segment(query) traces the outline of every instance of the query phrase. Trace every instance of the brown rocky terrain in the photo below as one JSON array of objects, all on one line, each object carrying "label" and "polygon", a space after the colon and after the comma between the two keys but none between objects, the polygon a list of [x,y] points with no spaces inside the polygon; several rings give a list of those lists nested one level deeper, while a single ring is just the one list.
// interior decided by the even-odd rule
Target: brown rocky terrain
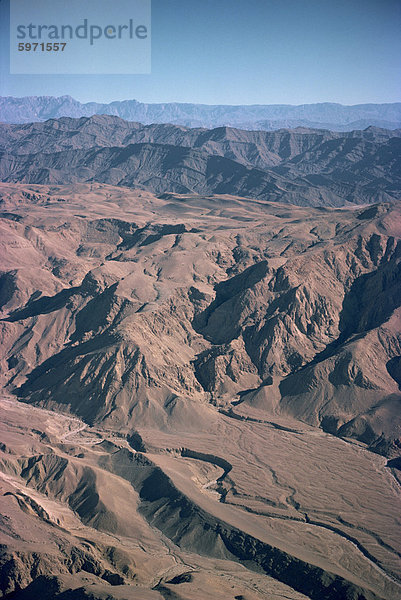
[{"label": "brown rocky terrain", "polygon": [[153,598],[254,600],[264,598],[355,599],[401,599],[401,547],[399,543],[401,355],[401,213],[397,201],[335,207],[286,205],[276,201],[223,194],[154,193],[100,182],[61,184],[6,183],[0,183],[1,235],[1,373],[4,390],[1,444],[2,500],[2,595],[18,598]]}]

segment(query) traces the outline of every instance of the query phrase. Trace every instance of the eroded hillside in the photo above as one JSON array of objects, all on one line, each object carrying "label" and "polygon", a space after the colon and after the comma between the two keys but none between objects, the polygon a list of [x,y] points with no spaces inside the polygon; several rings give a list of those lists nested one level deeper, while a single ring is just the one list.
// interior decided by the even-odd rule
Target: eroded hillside
[{"label": "eroded hillside", "polygon": [[93,581],[99,593],[118,598],[204,598],[208,585],[217,598],[263,598],[284,595],[291,598],[398,598],[401,548],[397,537],[399,490],[396,465],[400,453],[401,349],[400,306],[401,215],[399,205],[390,202],[349,208],[298,207],[235,196],[162,195],[103,184],[35,185],[2,183],[1,188],[1,373],[6,393],[2,465],[9,521],[3,525],[5,544],[3,564],[14,566],[2,593],[29,586],[54,585],[58,595],[82,583],[82,598]]}]

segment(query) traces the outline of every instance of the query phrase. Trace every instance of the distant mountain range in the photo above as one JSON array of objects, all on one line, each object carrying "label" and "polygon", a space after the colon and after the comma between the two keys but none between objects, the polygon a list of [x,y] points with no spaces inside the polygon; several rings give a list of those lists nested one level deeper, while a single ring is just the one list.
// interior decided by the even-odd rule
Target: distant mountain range
[{"label": "distant mountain range", "polygon": [[282,130],[273,132],[251,131],[222,127],[210,130],[201,128],[191,129],[173,125],[145,125],[125,121],[115,116],[96,116],[76,119],[66,118],[31,124],[0,125],[0,177],[1,181],[43,184],[59,184],[96,181],[113,185],[144,189],[157,194],[171,193],[188,194],[231,194],[267,201],[274,201],[307,206],[336,206],[394,200],[401,196],[401,130],[390,131],[371,127],[365,130],[342,133],[308,129]]},{"label": "distant mountain range", "polygon": [[209,128],[228,126],[245,129],[268,130],[301,127],[328,129],[335,131],[349,131],[373,126],[390,129],[401,128],[401,103],[375,104],[362,104],[347,106],[335,103],[324,103],[297,105],[209,105],[185,103],[160,103],[152,104],[142,103],[135,100],[117,101],[106,104],[93,102],[81,103],[68,95],[60,97],[45,96],[35,97],[0,97],[0,121],[7,123],[21,123],[46,120],[51,118],[91,116],[97,114],[105,114],[117,116],[129,121],[138,121],[145,124],[158,123],[169,123],[192,127],[205,127]]}]

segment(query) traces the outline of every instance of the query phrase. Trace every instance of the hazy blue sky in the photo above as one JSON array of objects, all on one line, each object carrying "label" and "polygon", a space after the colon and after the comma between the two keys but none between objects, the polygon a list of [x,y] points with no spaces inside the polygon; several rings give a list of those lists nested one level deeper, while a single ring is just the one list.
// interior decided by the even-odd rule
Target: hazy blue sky
[{"label": "hazy blue sky", "polygon": [[147,102],[192,102],[214,104],[261,104],[282,103],[297,104],[330,101],[351,104],[370,102],[395,102],[401,100],[401,0],[152,0],[152,73],[148,75],[101,76],[97,75],[10,75],[8,61],[8,0],[0,0],[1,34],[1,70],[0,95],[70,95],[81,101],[109,101],[135,98]]}]

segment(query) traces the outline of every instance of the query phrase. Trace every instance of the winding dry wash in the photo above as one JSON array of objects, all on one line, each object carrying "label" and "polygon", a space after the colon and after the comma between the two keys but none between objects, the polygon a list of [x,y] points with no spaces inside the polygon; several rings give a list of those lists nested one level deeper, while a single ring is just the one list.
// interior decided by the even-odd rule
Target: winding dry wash
[{"label": "winding dry wash", "polygon": [[206,600],[303,600],[396,600],[401,598],[400,474],[401,462],[401,210],[399,200],[399,133],[371,128],[346,134],[310,130],[251,132],[228,129],[194,130],[169,125],[141,126],[111,116],[62,119],[27,125],[1,125],[0,186],[1,426],[0,463],[1,512],[0,596],[18,599]]}]

